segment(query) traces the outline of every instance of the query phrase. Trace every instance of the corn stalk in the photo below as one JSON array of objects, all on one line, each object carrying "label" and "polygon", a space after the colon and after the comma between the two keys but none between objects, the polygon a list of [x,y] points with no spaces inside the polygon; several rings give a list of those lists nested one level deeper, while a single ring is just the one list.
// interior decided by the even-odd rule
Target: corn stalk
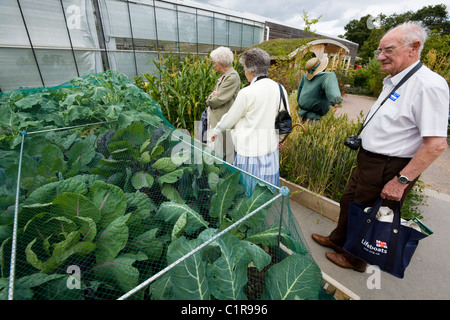
[{"label": "corn stalk", "polygon": [[152,74],[143,74],[148,83],[143,85],[143,89],[152,96],[153,99],[160,104],[163,115],[169,122],[177,128],[187,129],[193,136],[195,121],[199,121],[202,113],[206,107],[205,101],[213,90],[218,77],[209,58],[204,58],[200,56],[190,55],[180,57],[170,56],[153,62],[159,71]]}]

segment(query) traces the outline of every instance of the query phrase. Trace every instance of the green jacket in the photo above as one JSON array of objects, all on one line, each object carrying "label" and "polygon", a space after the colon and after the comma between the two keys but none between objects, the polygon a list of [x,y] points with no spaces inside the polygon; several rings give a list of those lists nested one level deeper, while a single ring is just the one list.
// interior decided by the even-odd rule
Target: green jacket
[{"label": "green jacket", "polygon": [[305,74],[302,78],[298,90],[297,99],[300,110],[298,112],[301,117],[305,117],[311,119],[319,119],[323,116],[328,113],[331,105],[339,104],[342,100],[336,75],[332,72],[322,72],[317,74],[316,74],[312,80],[308,80]]}]

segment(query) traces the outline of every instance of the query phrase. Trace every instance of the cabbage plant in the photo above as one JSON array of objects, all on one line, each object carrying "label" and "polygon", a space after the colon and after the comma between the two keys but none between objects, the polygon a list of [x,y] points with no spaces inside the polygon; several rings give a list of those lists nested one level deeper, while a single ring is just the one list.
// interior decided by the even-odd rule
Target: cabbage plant
[{"label": "cabbage plant", "polygon": [[[202,157],[200,161],[188,161],[190,157],[173,157],[174,151],[186,144],[173,138],[174,128],[169,126],[157,115],[131,111],[119,115],[117,123],[98,127],[46,132],[26,137],[22,162],[16,256],[15,299],[117,299],[199,246],[218,233],[269,201],[275,196],[268,187],[258,183],[251,197],[247,197],[239,180],[240,173]],[[265,208],[172,268],[146,287],[133,295],[132,299],[221,299],[243,300],[249,298],[249,269],[254,268],[266,274],[263,299],[316,299],[320,290],[321,278],[320,271],[305,248],[281,228],[281,242],[296,253],[279,262],[262,248],[277,247],[280,233],[279,223],[267,226],[264,222],[269,208]],[[15,201],[14,192],[17,185],[17,174],[19,153],[17,148],[2,150],[0,158],[0,276],[0,297],[5,300],[7,295]]]}]

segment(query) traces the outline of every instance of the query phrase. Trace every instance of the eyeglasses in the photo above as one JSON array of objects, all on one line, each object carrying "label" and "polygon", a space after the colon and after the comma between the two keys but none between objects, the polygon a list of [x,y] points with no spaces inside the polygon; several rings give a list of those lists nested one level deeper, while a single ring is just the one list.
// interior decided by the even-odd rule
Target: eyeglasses
[{"label": "eyeglasses", "polygon": [[410,44],[408,43],[399,47],[394,49],[395,48],[391,48],[379,49],[374,51],[374,55],[375,57],[379,57],[379,56],[382,52],[387,56],[391,56],[393,53],[401,48],[406,46]]}]

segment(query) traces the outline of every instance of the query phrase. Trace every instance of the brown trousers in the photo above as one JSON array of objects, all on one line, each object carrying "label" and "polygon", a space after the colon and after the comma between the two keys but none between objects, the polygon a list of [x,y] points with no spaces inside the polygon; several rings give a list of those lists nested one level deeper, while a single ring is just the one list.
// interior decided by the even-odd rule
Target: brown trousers
[{"label": "brown trousers", "polygon": [[[390,157],[369,152],[361,148],[358,152],[357,157],[357,165],[353,172],[351,177],[340,200],[340,213],[337,227],[331,233],[329,237],[332,242],[340,246],[344,246],[346,239],[347,233],[348,215],[349,205],[352,201],[364,204],[371,207],[380,195],[384,185],[396,176],[409,162],[411,158],[402,158]],[[344,253],[347,260],[351,263],[357,266],[365,266],[365,262],[352,256],[348,253]],[[409,184],[404,193],[401,202],[403,203],[407,194],[410,192],[418,178]],[[382,205],[394,209],[395,205],[395,201],[384,200]]]}]

